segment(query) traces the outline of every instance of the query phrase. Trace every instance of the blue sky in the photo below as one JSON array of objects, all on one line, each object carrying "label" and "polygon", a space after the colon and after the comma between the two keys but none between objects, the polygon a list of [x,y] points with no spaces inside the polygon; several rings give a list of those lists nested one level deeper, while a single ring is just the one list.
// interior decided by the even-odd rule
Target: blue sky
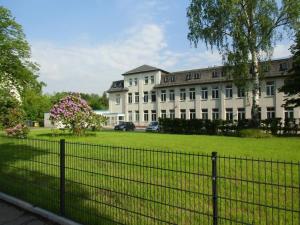
[{"label": "blue sky", "polygon": [[[22,25],[27,38],[32,48],[32,57],[40,66],[40,80],[46,82],[47,86],[44,91],[50,93],[60,91],[76,91],[92,93],[101,93],[108,89],[113,80],[122,79],[121,73],[143,64],[148,64],[162,68],[168,71],[172,71],[212,66],[221,64],[221,58],[217,52],[210,52],[203,43],[196,49],[192,47],[186,37],[188,32],[186,10],[190,1],[186,0],[51,0],[0,0],[0,4],[11,10],[17,21]],[[291,40],[284,40],[275,49],[274,58],[289,56],[288,48]]]}]

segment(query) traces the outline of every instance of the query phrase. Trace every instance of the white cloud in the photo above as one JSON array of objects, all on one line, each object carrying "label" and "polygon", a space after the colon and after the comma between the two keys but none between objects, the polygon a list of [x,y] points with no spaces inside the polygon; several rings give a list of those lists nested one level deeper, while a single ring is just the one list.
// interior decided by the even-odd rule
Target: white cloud
[{"label": "white cloud", "polygon": [[[108,43],[104,43],[92,46],[87,44],[79,44],[61,47],[52,42],[37,42],[32,44],[32,48],[33,58],[41,65],[40,79],[47,83],[46,92],[61,91],[74,91],[100,93],[108,89],[113,80],[123,79],[121,74],[140,65],[145,64],[156,66],[171,72],[177,70],[206,67],[221,64],[221,56],[216,52],[212,53],[211,51],[200,49],[192,49],[182,52],[174,52],[168,48],[164,31],[162,27],[155,24],[148,24],[141,26],[135,27],[122,34],[119,39]],[[285,45],[278,45],[274,51],[274,57],[282,57],[290,54]]]}]

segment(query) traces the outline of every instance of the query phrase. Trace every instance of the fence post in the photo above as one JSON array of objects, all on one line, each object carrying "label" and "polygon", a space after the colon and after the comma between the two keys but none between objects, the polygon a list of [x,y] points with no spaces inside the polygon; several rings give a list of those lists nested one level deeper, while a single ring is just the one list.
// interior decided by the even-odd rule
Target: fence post
[{"label": "fence post", "polygon": [[213,209],[213,225],[217,225],[218,223],[218,207],[217,184],[217,152],[212,152],[212,157],[211,155],[212,163],[212,191]]},{"label": "fence post", "polygon": [[65,139],[61,139],[60,142],[60,215],[63,216],[65,215]]}]

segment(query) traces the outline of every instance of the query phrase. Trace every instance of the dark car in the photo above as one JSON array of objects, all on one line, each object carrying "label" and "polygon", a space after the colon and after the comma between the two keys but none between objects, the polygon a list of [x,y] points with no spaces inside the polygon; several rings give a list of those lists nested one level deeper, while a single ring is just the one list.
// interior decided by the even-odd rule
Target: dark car
[{"label": "dark car", "polygon": [[158,122],[154,121],[150,123],[146,129],[147,132],[159,132],[160,129],[159,124]]},{"label": "dark car", "polygon": [[131,122],[122,122],[120,123],[114,127],[114,130],[131,131],[134,131],[135,129],[135,125]]}]

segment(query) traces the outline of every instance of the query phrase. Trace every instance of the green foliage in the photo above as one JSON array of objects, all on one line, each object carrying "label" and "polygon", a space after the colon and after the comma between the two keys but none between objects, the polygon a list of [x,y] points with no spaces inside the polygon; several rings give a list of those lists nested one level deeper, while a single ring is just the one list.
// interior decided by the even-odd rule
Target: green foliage
[{"label": "green foliage", "polygon": [[92,116],[91,121],[91,129],[94,131],[98,131],[102,129],[104,123],[105,124],[107,122],[107,118],[101,115],[95,114],[95,112]]},{"label": "green foliage", "polygon": [[285,99],[285,102],[284,106],[287,107],[299,107],[300,105],[300,32],[299,30],[296,36],[295,44],[291,46],[291,51],[293,55],[292,59],[293,61],[291,70],[288,72],[292,73],[285,79],[285,84],[279,90],[282,92],[286,93],[289,97]]},{"label": "green foliage", "polygon": [[9,125],[9,114],[10,110],[17,108],[20,108],[20,103],[13,97],[11,95],[7,90],[1,89],[0,90],[0,123],[2,127],[8,127]]},{"label": "green foliage", "polygon": [[234,80],[235,84],[239,87],[251,88],[253,93],[252,102],[252,119],[257,126],[258,124],[258,118],[259,80],[263,75],[261,71],[259,62],[265,59],[269,59],[271,55],[276,42],[282,38],[282,34],[285,29],[291,32],[300,28],[300,0],[284,0],[280,1],[268,0],[221,0],[217,1],[213,0],[192,0],[188,8],[187,13],[189,30],[188,39],[197,47],[199,41],[202,40],[212,49],[215,47],[222,55],[224,63],[226,67],[225,71],[227,75]]},{"label": "green foliage", "polygon": [[239,131],[239,135],[240,137],[249,138],[268,138],[272,137],[272,135],[267,133],[261,129],[244,129]]},{"label": "green foliage", "polygon": [[17,23],[11,14],[9,10],[1,6],[0,7],[0,56],[0,85],[11,85],[14,87],[22,94],[23,91],[28,88],[37,89],[41,89],[43,84],[37,81],[37,75],[38,67],[35,63],[31,61],[30,56],[30,47],[28,43],[25,38],[21,25]]},{"label": "green foliage", "polygon": [[26,114],[25,117],[28,120],[37,121],[41,124],[42,124],[44,117],[44,113],[49,112],[49,111],[51,107],[51,102],[49,96],[43,94],[39,92],[34,91],[36,90],[28,89],[30,90],[26,90],[23,97],[22,106]]}]

